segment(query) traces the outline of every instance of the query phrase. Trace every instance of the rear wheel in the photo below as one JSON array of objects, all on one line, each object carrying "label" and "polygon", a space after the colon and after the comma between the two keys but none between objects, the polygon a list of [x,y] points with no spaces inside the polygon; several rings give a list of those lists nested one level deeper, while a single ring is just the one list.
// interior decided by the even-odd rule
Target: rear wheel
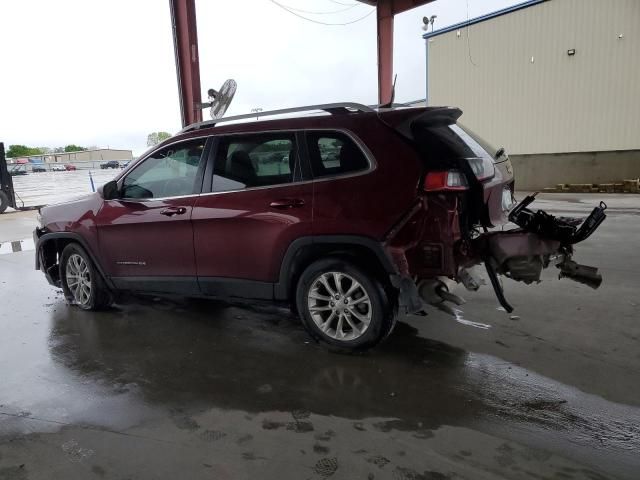
[{"label": "rear wheel", "polygon": [[373,347],[389,334],[394,324],[395,313],[380,282],[377,278],[354,264],[340,258],[329,258],[315,261],[304,271],[297,286],[296,299],[297,310],[305,326],[312,336],[333,346],[349,350],[359,350]]},{"label": "rear wheel", "polygon": [[85,310],[99,310],[108,307],[112,302],[112,297],[102,278],[84,249],[75,242],[66,246],[63,251],[60,260],[60,277],[63,291],[68,302]]}]

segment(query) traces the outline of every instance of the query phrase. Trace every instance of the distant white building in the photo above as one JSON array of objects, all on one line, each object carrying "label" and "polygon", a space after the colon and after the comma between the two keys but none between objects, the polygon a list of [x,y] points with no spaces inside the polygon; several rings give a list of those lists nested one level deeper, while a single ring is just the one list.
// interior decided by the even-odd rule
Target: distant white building
[{"label": "distant white building", "polygon": [[56,163],[91,162],[114,160],[120,160],[127,161],[133,159],[132,150],[114,149],[108,149],[99,149],[70,152],[55,153],[25,157],[30,163]]}]

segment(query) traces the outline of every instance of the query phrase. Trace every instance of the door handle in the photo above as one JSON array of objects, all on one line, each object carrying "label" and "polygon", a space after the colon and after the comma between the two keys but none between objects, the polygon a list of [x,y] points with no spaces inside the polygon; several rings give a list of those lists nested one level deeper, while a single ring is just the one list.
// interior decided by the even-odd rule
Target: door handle
[{"label": "door handle", "polygon": [[270,207],[278,209],[284,209],[299,208],[305,205],[304,200],[300,199],[281,199],[270,202]]},{"label": "door handle", "polygon": [[160,212],[163,215],[171,217],[172,216],[177,215],[181,215],[185,213],[186,213],[187,209],[184,207],[171,207],[165,209]]}]

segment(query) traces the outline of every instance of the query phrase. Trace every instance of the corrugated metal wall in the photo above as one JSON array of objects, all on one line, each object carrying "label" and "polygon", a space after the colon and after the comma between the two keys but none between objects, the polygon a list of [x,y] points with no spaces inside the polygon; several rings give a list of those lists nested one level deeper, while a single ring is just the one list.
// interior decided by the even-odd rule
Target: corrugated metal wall
[{"label": "corrugated metal wall", "polygon": [[[429,101],[431,105],[452,105],[461,107],[465,113],[460,121],[496,145],[504,145],[512,154],[554,153],[640,149],[640,0],[551,0],[429,39]],[[567,54],[569,49],[576,49],[574,57]]]},{"label": "corrugated metal wall", "polygon": [[56,154],[52,154],[44,156],[46,162],[53,163],[60,163],[80,161],[96,161],[119,160],[132,160],[132,150],[100,149],[97,150],[92,150],[72,152],[65,152]]}]

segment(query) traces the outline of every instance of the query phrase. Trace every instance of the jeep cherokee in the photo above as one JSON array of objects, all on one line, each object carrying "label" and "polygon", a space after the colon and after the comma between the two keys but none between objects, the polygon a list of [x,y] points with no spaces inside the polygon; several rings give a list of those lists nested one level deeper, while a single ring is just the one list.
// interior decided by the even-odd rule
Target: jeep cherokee
[{"label": "jeep cherokee", "polygon": [[527,282],[535,281],[553,257],[562,257],[565,275],[581,278],[598,274],[570,260],[572,244],[589,235],[602,222],[604,206],[598,207],[578,232],[577,222],[527,210],[529,200],[512,211],[512,220],[523,227],[505,232],[488,230],[506,223],[513,204],[514,177],[510,161],[503,148],[495,149],[456,122],[462,111],[452,107],[390,108],[373,109],[359,104],[330,104],[270,113],[320,110],[324,114],[227,124],[244,116],[195,123],[146,153],[97,192],[71,202],[44,207],[36,233],[36,267],[42,270],[51,284],[60,286],[69,302],[89,311],[109,306],[118,290],[288,302],[313,337],[347,350],[373,347],[390,333],[399,312],[420,312],[428,302],[434,304],[458,298],[448,292],[443,277],[464,283],[467,288],[478,288],[468,267],[484,262],[500,302],[508,309],[496,273]]}]

